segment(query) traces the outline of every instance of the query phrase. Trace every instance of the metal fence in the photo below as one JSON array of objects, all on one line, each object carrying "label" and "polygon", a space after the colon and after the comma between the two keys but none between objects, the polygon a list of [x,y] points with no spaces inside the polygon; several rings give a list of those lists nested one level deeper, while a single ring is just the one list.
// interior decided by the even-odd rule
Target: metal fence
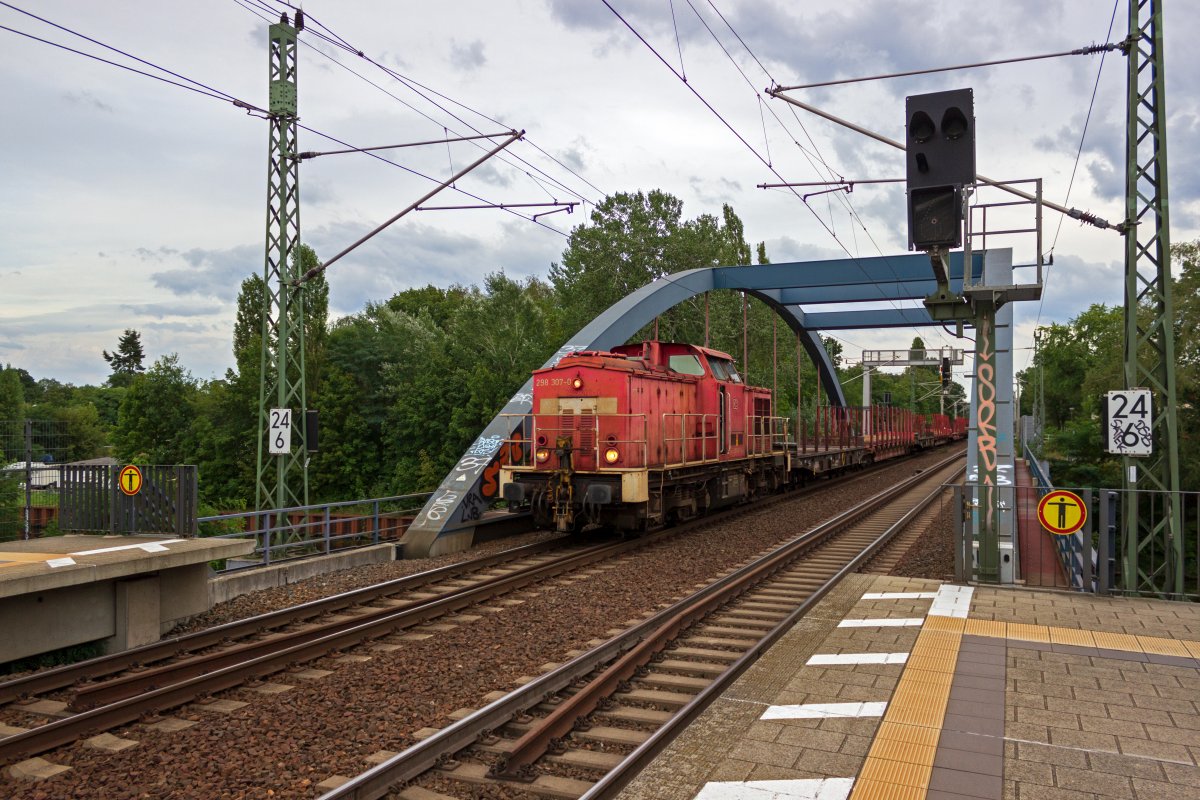
[{"label": "metal fence", "polygon": [[125,495],[118,486],[118,477],[124,467],[117,465],[89,465],[67,464],[60,466],[59,499],[59,527],[63,530],[100,533],[158,533],[179,536],[195,536],[197,532],[197,468],[191,465],[154,465],[140,466],[141,484],[135,495]]},{"label": "metal fence", "polygon": [[0,421],[0,540],[28,538],[38,535],[55,517],[57,506],[58,465],[72,457],[72,439],[64,422],[52,420],[9,419]]},{"label": "metal fence", "polygon": [[[1172,554],[1146,547],[1133,559],[1124,550],[1121,525],[1125,503],[1137,502],[1142,513],[1161,515],[1166,493],[1144,490],[1129,492],[1108,489],[1067,488],[1082,500],[1086,515],[1081,528],[1073,534],[1054,535],[1042,527],[1035,512],[1040,501],[1049,491],[1068,487],[1054,487],[1030,452],[1026,453],[1033,481],[1028,485],[1016,485],[1007,496],[1015,499],[1015,514],[1020,532],[1012,546],[1013,578],[1024,585],[1102,594],[1143,594],[1140,576],[1173,570]],[[981,494],[975,484],[954,485],[956,545],[955,549],[956,577],[961,580],[978,580],[978,518],[983,512],[977,499]],[[1174,599],[1200,600],[1200,570],[1196,559],[1200,548],[1200,492],[1183,492],[1179,497],[1184,523],[1184,584],[1168,595]]]},{"label": "metal fence", "polygon": [[427,501],[431,492],[263,511],[247,511],[198,518],[199,535],[220,538],[253,538],[256,544],[253,553],[242,558],[229,560],[218,572],[269,565],[290,559],[330,553],[338,550],[398,540]]}]

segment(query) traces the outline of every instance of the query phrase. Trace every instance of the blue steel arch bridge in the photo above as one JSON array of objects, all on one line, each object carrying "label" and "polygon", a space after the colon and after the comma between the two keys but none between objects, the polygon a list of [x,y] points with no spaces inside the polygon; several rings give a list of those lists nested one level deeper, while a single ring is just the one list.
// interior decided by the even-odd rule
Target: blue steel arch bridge
[{"label": "blue steel arch bridge", "polygon": [[[939,289],[925,254],[704,268],[672,274],[642,287],[607,309],[560,347],[544,366],[552,366],[570,352],[607,349],[621,344],[667,310],[701,294],[723,290],[746,292],[771,307],[793,331],[816,367],[821,387],[831,404],[845,406],[847,401],[819,334],[823,331],[941,325],[924,306],[900,306],[899,301],[922,300]],[[494,498],[485,489],[486,478],[494,472],[503,442],[513,434],[522,416],[532,411],[532,378],[518,391],[479,436],[444,479],[409,528],[403,540],[405,557],[425,557],[466,549],[473,542],[476,529]],[[1011,250],[971,252],[968,284],[981,284],[990,257],[997,269],[988,269],[989,277],[1007,281],[1011,273]],[[960,294],[964,283],[964,253],[952,253],[949,265],[950,291]],[[819,311],[804,310],[813,306],[880,303],[890,302],[893,308]],[[1008,353],[1011,329],[998,327],[997,351]]]}]

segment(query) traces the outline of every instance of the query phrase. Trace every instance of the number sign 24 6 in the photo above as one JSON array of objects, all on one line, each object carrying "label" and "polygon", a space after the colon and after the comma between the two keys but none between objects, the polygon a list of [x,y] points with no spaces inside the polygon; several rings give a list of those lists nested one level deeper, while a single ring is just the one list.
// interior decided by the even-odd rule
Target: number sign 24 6
[{"label": "number sign 24 6", "polygon": [[268,434],[269,453],[275,455],[286,454],[290,452],[292,443],[292,434],[291,409],[283,408],[270,409],[270,424]]}]

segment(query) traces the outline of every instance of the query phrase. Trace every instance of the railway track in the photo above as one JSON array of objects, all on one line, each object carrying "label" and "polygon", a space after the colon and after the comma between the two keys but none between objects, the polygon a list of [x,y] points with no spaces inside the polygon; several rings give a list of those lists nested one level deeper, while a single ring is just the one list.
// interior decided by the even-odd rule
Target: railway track
[{"label": "railway track", "polygon": [[[0,684],[0,701],[20,710],[20,703],[39,696],[57,698],[67,716],[15,735],[0,738],[0,764],[49,751],[88,735],[154,715],[328,655],[431,622],[435,619],[666,540],[764,507],[762,503],[735,509],[632,541],[563,548],[561,541],[540,543],[421,573],[82,663],[37,673]],[[822,482],[798,492],[772,497],[766,503],[784,502],[850,483],[874,473],[871,469],[836,484]]]},{"label": "railway track", "polygon": [[680,731],[845,576],[866,565],[933,504],[947,482],[962,470],[960,453],[810,530],[581,655],[427,737],[423,741],[322,796],[322,800],[366,800],[390,795],[410,800],[450,800],[482,796],[526,796],[597,799],[613,796]]}]

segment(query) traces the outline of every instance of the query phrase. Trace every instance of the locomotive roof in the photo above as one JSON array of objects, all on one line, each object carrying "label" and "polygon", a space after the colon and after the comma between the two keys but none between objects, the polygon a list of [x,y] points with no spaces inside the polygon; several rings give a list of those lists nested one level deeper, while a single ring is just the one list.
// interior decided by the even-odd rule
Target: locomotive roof
[{"label": "locomotive roof", "polygon": [[[653,371],[668,370],[663,364],[647,364],[642,357],[645,345],[651,342],[642,342],[617,346],[607,350],[592,350],[576,351],[565,354],[556,365],[535,370],[537,372],[577,366],[576,361],[583,359],[590,361],[592,366],[632,370],[639,369],[649,369]],[[708,360],[715,359],[733,362],[732,356],[714,349],[689,343],[671,342],[657,342],[660,352],[675,355],[686,353],[702,355]]]},{"label": "locomotive roof", "polygon": [[[564,355],[562,359],[592,356],[593,357],[612,357],[625,358],[631,355],[640,355],[646,342],[639,342],[630,344],[620,345],[607,350],[590,350],[574,351]],[[674,342],[658,342],[661,348],[683,348],[711,357],[732,361],[733,357],[727,353],[703,346],[688,343]]]}]

